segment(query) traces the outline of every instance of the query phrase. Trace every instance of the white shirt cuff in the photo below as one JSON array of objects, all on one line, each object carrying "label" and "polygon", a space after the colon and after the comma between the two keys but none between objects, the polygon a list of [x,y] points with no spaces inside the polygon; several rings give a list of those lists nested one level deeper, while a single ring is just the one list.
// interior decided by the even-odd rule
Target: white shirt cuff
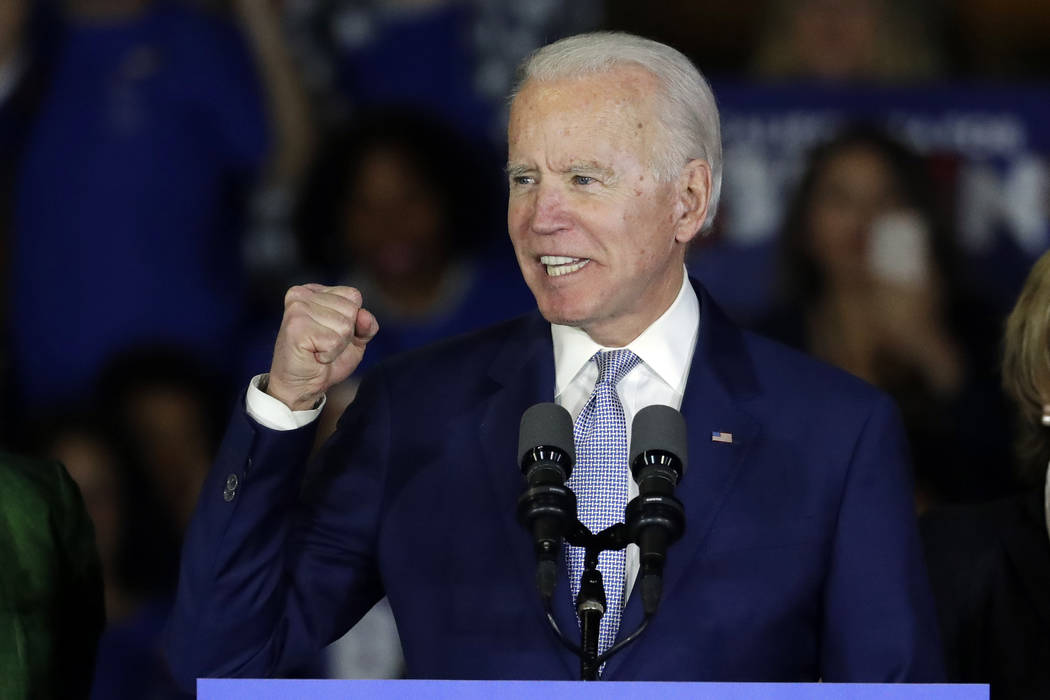
[{"label": "white shirt cuff", "polygon": [[259,384],[266,374],[260,374],[252,378],[246,393],[246,409],[249,417],[261,425],[272,430],[284,431],[297,429],[313,422],[320,414],[326,402],[326,397],[322,397],[320,404],[314,409],[298,411],[293,411],[282,402],[266,393],[259,388]]}]

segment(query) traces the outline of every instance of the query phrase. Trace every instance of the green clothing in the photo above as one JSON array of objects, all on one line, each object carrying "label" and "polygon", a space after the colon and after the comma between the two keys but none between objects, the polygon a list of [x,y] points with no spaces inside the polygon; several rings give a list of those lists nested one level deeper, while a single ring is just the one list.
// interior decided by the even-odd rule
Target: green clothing
[{"label": "green clothing", "polygon": [[97,642],[105,622],[101,572],[94,540],[94,532],[77,487],[61,464],[0,453],[0,699],[13,700],[46,698],[69,699],[86,698],[90,692]]}]

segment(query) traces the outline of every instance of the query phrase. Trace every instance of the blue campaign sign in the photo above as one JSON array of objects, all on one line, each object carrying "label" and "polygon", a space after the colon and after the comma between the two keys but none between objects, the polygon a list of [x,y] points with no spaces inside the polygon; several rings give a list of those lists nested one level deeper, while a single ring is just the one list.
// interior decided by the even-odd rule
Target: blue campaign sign
[{"label": "blue campaign sign", "polygon": [[810,83],[767,84],[733,81],[712,82],[721,114],[724,149],[724,178],[717,242],[695,254],[689,266],[730,313],[745,321],[764,315],[774,295],[776,241],[790,200],[811,148],[831,139],[846,124],[862,122],[878,126],[931,160],[950,198],[948,206],[959,249],[983,279],[974,280],[991,301],[1008,309],[1030,263],[1050,246],[1050,212],[1045,203],[1050,183],[1050,85],[1004,86],[989,84],[928,84],[899,87]]},{"label": "blue campaign sign", "polygon": [[328,680],[253,680],[199,679],[197,697],[201,700],[469,700],[533,700],[539,696],[547,700],[760,700],[988,700],[988,685],[941,685],[778,683],[685,683],[631,682],[594,683],[546,681],[449,681],[393,680],[342,681]]}]

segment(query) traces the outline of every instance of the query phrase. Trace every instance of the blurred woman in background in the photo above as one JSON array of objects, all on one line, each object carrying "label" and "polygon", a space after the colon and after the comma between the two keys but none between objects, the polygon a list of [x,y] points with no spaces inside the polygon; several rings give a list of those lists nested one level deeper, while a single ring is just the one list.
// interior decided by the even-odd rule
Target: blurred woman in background
[{"label": "blurred woman in background", "polygon": [[967,298],[955,274],[954,248],[949,229],[941,223],[927,171],[918,156],[877,130],[856,125],[813,152],[789,210],[782,233],[780,308],[758,325],[763,332],[844,369],[886,391],[898,402],[912,446],[919,508],[931,502],[985,500],[1010,490],[999,467],[1009,451],[994,373],[995,324],[979,301]]}]

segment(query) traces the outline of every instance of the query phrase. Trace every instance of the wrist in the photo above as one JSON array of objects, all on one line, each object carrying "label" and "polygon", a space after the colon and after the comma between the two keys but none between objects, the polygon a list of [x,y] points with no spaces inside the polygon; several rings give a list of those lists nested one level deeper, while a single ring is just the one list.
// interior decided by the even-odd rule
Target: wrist
[{"label": "wrist", "polygon": [[258,389],[281,402],[294,412],[301,411],[313,410],[320,406],[324,396],[323,392],[297,392],[287,390],[277,382],[270,382],[270,374],[263,374],[258,383]]}]

